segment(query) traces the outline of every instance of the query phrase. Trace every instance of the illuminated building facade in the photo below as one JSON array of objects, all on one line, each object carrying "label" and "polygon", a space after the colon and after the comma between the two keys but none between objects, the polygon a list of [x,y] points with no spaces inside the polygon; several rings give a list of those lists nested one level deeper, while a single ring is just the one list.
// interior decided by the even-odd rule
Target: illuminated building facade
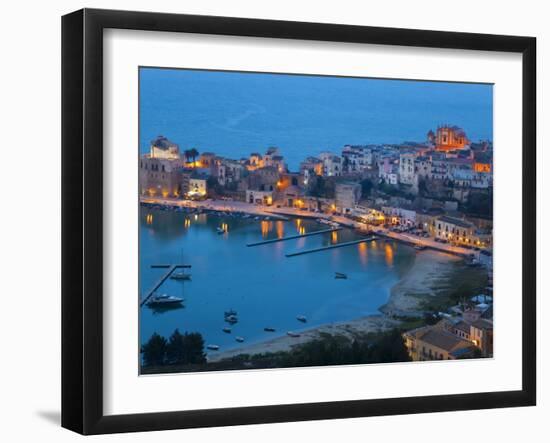
[{"label": "illuminated building facade", "polygon": [[469,145],[469,141],[463,129],[457,126],[451,126],[445,125],[437,128],[434,141],[435,143],[436,150],[445,152],[450,151],[464,149]]}]

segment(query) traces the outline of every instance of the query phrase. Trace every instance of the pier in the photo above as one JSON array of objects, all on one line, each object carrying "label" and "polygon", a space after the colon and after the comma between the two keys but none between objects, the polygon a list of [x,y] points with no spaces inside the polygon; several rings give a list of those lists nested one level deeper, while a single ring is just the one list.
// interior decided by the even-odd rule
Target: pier
[{"label": "pier", "polygon": [[258,242],[250,243],[246,245],[248,247],[257,246],[274,243],[284,241],[295,239],[327,233],[335,232],[344,229],[340,227],[335,228],[331,228],[312,232],[303,234],[299,234],[285,237],[266,240]]},{"label": "pier", "polygon": [[377,239],[377,237],[373,236],[371,237],[365,238],[358,240],[346,242],[341,243],[318,248],[310,249],[291,253],[284,255],[287,257],[291,257],[317,252],[338,248],[349,246],[361,243],[372,241]]},{"label": "pier", "polygon": [[191,268],[191,265],[182,264],[178,264],[166,265],[163,264],[159,265],[151,265],[152,268],[168,268],[168,271],[160,277],[152,287],[146,294],[140,302],[140,308],[144,305],[155,292],[170,276],[176,269],[181,268]]}]

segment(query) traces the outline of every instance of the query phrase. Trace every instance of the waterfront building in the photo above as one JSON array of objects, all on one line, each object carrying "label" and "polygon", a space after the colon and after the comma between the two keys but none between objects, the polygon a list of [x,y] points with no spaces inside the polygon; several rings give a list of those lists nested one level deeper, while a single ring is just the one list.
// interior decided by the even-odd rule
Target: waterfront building
[{"label": "waterfront building", "polygon": [[247,182],[247,189],[262,191],[274,191],[276,190],[280,175],[278,171],[277,167],[271,166],[267,166],[269,167],[264,167],[253,170],[246,178]]},{"label": "waterfront building", "polygon": [[470,243],[470,240],[474,237],[475,228],[473,224],[464,220],[444,215],[433,221],[431,233],[437,238],[451,241],[455,241],[459,243]]},{"label": "waterfront building", "polygon": [[338,211],[342,213],[347,213],[351,212],[359,201],[361,197],[361,184],[354,182],[346,181],[336,183],[335,188],[335,204]]},{"label": "waterfront building", "polygon": [[462,358],[474,357],[475,347],[471,341],[459,337],[447,330],[441,325],[436,325],[426,326],[409,331],[403,334],[404,342],[412,361],[444,360],[454,360]]},{"label": "waterfront building", "polygon": [[273,191],[246,190],[246,203],[265,205],[269,206],[273,204]]},{"label": "waterfront building", "polygon": [[240,162],[234,160],[226,159],[218,159],[214,165],[215,171],[215,175],[220,185],[225,186],[231,183],[236,183],[240,181],[244,176],[245,168]]},{"label": "waterfront building", "polygon": [[206,197],[208,189],[207,184],[208,177],[206,174],[202,173],[193,172],[189,179],[189,182],[187,195],[192,198],[197,198]]},{"label": "waterfront building", "polygon": [[173,160],[177,160],[180,158],[180,154],[179,147],[176,143],[172,142],[165,137],[160,135],[151,141],[150,148],[150,158],[155,159]]},{"label": "waterfront building", "polygon": [[445,152],[464,149],[469,145],[469,141],[464,130],[457,126],[444,125],[438,127],[435,136],[435,144],[436,150]]},{"label": "waterfront building", "polygon": [[385,216],[387,221],[392,224],[397,225],[397,224],[407,226],[416,226],[416,211],[411,208],[388,206],[382,206],[382,212]]},{"label": "waterfront building", "polygon": [[180,156],[178,146],[163,136],[159,136],[151,142],[150,153],[140,156],[139,173],[139,186],[140,194],[151,197],[181,197],[182,174],[183,162]]}]

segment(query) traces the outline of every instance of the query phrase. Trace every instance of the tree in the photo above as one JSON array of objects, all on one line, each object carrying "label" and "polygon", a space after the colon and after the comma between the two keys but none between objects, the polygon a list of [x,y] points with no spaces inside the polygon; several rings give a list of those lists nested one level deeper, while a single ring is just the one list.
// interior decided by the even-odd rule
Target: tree
[{"label": "tree", "polygon": [[189,333],[181,334],[177,328],[170,337],[167,347],[166,354],[168,364],[199,364],[206,363],[206,357],[204,351],[204,339],[200,333]]},{"label": "tree", "polygon": [[189,161],[190,158],[191,160],[194,165],[197,155],[198,157],[199,153],[196,148],[192,148],[188,150],[186,150],[184,151],[184,155],[187,161]]},{"label": "tree", "polygon": [[171,364],[185,363],[184,335],[181,334],[177,328],[170,337],[166,349],[166,354],[167,362]]},{"label": "tree", "polygon": [[148,342],[142,347],[144,365],[148,366],[151,365],[161,365],[165,363],[167,343],[166,339],[155,332],[150,338]]},{"label": "tree", "polygon": [[362,194],[363,197],[367,197],[370,196],[371,191],[373,187],[373,184],[371,180],[369,179],[364,179],[364,180],[360,182],[361,186]]},{"label": "tree", "polygon": [[206,363],[206,356],[204,352],[204,339],[200,333],[195,332],[193,333],[186,333],[183,337],[183,348],[186,355],[186,363],[195,364],[201,364]]}]

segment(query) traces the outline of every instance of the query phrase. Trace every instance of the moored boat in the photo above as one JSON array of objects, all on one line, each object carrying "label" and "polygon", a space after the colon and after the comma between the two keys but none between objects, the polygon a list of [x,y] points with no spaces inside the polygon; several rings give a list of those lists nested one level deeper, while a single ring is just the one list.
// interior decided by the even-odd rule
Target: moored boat
[{"label": "moored boat", "polygon": [[150,307],[161,306],[168,306],[181,305],[185,300],[185,299],[171,295],[165,294],[160,295],[152,295],[150,299],[147,301],[146,305]]},{"label": "moored boat", "polygon": [[220,346],[219,345],[215,345],[212,344],[208,345],[205,347],[209,350],[211,350],[215,351],[219,350]]},{"label": "moored boat", "polygon": [[276,330],[275,328],[269,327],[264,327],[264,331],[269,332],[275,332]]},{"label": "moored boat", "polygon": [[227,327],[225,327],[221,330],[225,333],[226,333],[230,334],[231,332],[231,328]]},{"label": "moored boat", "polygon": [[171,279],[178,280],[191,280],[191,274],[190,274],[183,272],[174,272],[170,277]]},{"label": "moored boat", "polygon": [[347,279],[347,274],[339,272],[335,272],[335,278],[338,279]]},{"label": "moored boat", "polygon": [[235,339],[236,341],[240,343],[244,342],[245,339],[243,337],[237,336]]},{"label": "moored boat", "polygon": [[289,332],[288,330],[287,335],[294,338],[300,337],[300,334],[290,331]]},{"label": "moored boat", "polygon": [[299,315],[295,318],[299,321],[305,323],[307,322],[307,318],[306,317],[302,315]]}]

